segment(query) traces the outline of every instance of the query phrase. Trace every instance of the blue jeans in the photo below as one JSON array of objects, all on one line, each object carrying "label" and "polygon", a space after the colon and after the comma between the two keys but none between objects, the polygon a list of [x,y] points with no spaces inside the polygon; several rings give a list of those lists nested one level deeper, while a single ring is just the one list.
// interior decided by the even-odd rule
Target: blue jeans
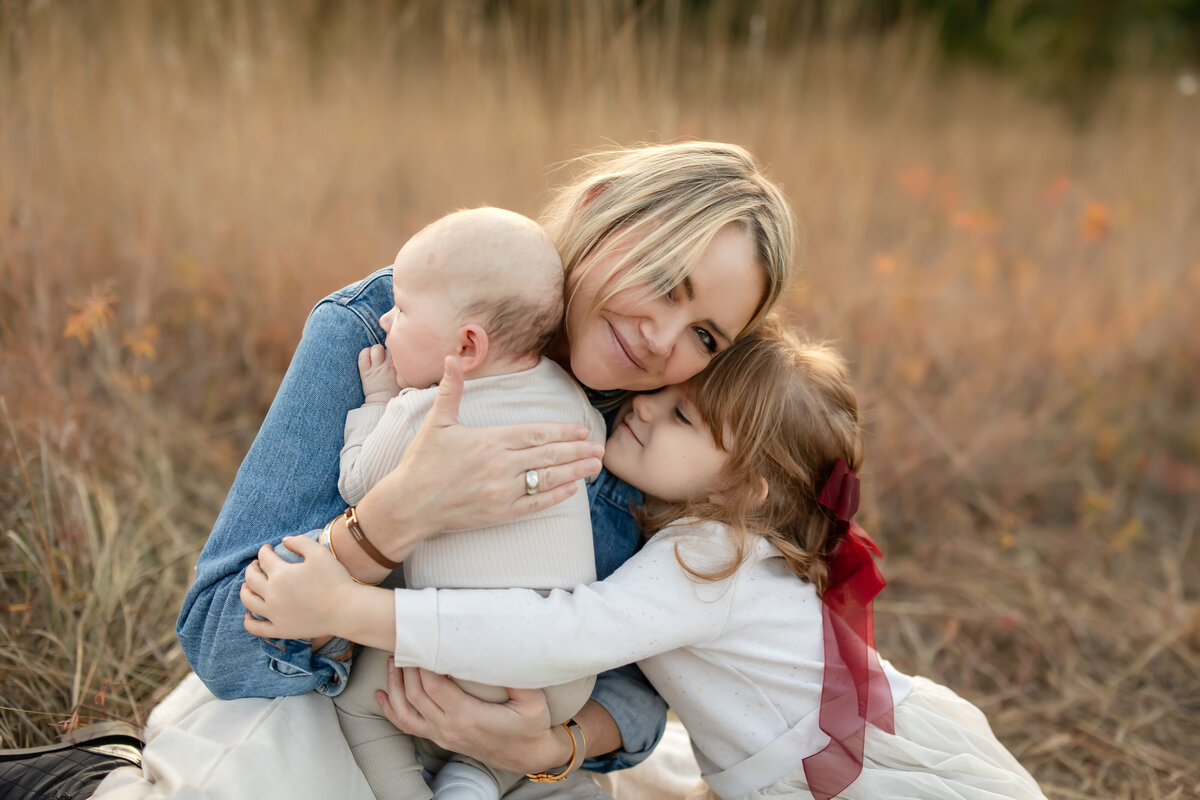
[{"label": "blue jeans", "polygon": [[[346,509],[336,487],[346,413],[364,402],[356,360],[361,349],[384,341],[377,319],[393,305],[390,266],[330,295],[315,306],[306,323],[304,333],[265,420],[243,462],[198,561],[193,585],[188,590],[177,623],[177,633],[191,667],[215,695],[222,698],[271,697],[317,691],[331,696],[341,691],[348,673],[344,641],[336,640],[314,652],[308,641],[259,639],[244,631],[245,609],[238,597],[244,571],[264,542],[276,547],[284,536],[312,533]],[[646,758],[665,728],[665,704],[634,666],[599,675],[592,697],[610,713],[620,729],[625,749],[587,763],[589,769],[604,771],[631,766]],[[636,550],[641,539],[629,510],[641,493],[604,472],[590,488],[598,576],[603,579]]]}]

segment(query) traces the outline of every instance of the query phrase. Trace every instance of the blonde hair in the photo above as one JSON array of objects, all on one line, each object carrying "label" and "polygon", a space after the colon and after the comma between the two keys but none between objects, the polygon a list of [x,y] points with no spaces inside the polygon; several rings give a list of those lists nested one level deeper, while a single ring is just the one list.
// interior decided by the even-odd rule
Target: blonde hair
[{"label": "blonde hair", "polygon": [[735,532],[735,556],[731,562],[710,572],[700,572],[679,561],[690,574],[704,580],[719,580],[732,574],[746,557],[749,533],[760,534],[777,546],[796,575],[813,583],[822,594],[828,579],[826,561],[839,541],[831,541],[833,515],[816,500],[838,457],[856,471],[861,464],[862,448],[856,395],[849,382],[846,362],[828,345],[805,342],[772,319],[722,353],[692,382],[692,399],[705,423],[711,428],[716,445],[730,454],[718,502],[704,501],[675,506],[657,515],[640,514],[643,524],[654,531],[684,516],[723,522]]},{"label": "blonde hair", "polygon": [[718,233],[728,224],[739,224],[754,240],[758,261],[766,277],[766,289],[744,333],[759,325],[794,276],[793,249],[797,236],[790,208],[781,190],[763,174],[748,151],[728,143],[684,142],[664,145],[650,145],[599,152],[579,159],[585,171],[575,182],[559,190],[542,216],[542,223],[557,246],[564,264],[570,303],[573,290],[588,271],[614,246],[627,246],[616,268],[629,268],[620,279],[610,281],[589,312],[625,288],[648,284],[664,295],[681,282]]}]

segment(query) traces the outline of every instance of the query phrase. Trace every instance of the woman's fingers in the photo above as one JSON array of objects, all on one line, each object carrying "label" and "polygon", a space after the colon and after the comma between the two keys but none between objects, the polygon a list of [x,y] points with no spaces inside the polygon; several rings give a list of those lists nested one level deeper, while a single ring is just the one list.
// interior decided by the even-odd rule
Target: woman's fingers
[{"label": "woman's fingers", "polygon": [[[497,428],[501,433],[501,443],[506,449],[520,451],[548,447],[552,448],[557,445],[574,445],[580,447],[587,444],[589,432],[586,426],[569,423],[538,422],[510,425]],[[571,448],[566,448],[569,453]]]},{"label": "woman's fingers", "polygon": [[417,714],[425,720],[436,724],[444,715],[444,711],[431,695],[428,690],[417,667],[405,667],[401,669],[404,680],[406,698],[415,710]]},{"label": "woman's fingers", "polygon": [[376,699],[382,711],[387,718],[397,729],[413,735],[421,735],[424,720],[408,700],[406,693],[403,672],[395,667],[393,660],[389,657],[386,684],[386,692],[376,691]]}]

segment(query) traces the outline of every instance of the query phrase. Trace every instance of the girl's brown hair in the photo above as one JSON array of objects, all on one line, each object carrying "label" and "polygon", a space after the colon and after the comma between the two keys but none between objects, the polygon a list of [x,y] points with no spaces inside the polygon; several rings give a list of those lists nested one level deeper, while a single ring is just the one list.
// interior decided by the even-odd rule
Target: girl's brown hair
[{"label": "girl's brown hair", "polygon": [[828,579],[826,560],[839,542],[832,540],[833,515],[816,500],[838,457],[844,459],[853,471],[860,466],[862,450],[856,395],[849,382],[846,363],[832,347],[804,341],[771,318],[756,331],[717,356],[707,369],[692,382],[691,397],[719,447],[730,454],[723,485],[712,500],[679,505],[657,514],[641,514],[643,525],[655,531],[684,516],[723,522],[735,532],[736,553],[731,563],[710,572],[700,572],[679,561],[688,572],[702,580],[720,580],[734,573],[747,554],[749,533],[762,535],[778,547],[792,570],[823,593]]}]

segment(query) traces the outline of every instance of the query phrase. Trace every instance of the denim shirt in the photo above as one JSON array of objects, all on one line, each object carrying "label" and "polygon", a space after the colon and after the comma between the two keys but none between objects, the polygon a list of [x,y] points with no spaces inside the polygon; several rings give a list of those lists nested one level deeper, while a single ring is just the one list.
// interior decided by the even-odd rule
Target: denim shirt
[{"label": "denim shirt", "polygon": [[[317,691],[331,696],[341,692],[350,667],[344,640],[334,640],[314,652],[307,640],[267,640],[250,635],[242,625],[246,610],[238,597],[244,571],[265,542],[277,547],[284,536],[313,534],[346,508],[336,486],[346,413],[364,402],[357,366],[358,352],[384,340],[378,320],[393,304],[390,266],[321,300],[310,313],[300,342],[269,411],[239,471],[197,563],[194,582],[188,590],[177,623],[177,635],[191,667],[218,698],[272,697]],[[599,675],[592,697],[608,711],[620,728],[624,749],[587,762],[588,769],[604,771],[632,766],[647,756],[664,731],[666,705],[633,665]],[[636,551],[641,539],[629,508],[642,497],[638,491],[604,471],[589,488],[598,576],[602,580]]]}]

